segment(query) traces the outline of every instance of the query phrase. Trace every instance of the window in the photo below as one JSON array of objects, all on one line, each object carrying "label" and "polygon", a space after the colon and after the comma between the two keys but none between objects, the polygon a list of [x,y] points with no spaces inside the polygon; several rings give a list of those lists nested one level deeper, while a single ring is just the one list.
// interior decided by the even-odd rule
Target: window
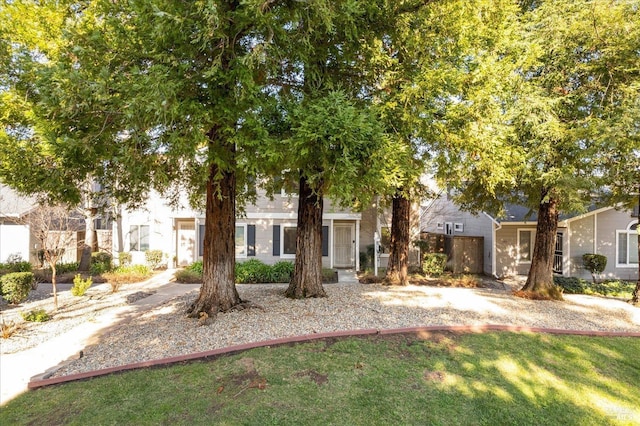
[{"label": "window", "polygon": [[149,234],[150,234],[148,225],[131,225],[129,235],[130,246],[129,251],[145,251],[149,250]]},{"label": "window", "polygon": [[518,252],[518,261],[522,263],[530,263],[532,258],[533,246],[533,240],[534,230],[524,230],[520,229],[522,230],[518,230],[517,242]]},{"label": "window", "polygon": [[463,223],[454,223],[454,231],[457,232],[463,232],[464,228],[464,227]]},{"label": "window", "polygon": [[390,252],[391,232],[389,227],[381,227],[380,238],[380,253],[388,255]]},{"label": "window", "polygon": [[621,230],[617,231],[616,255],[617,263],[616,261],[618,267],[637,267],[638,263],[638,242],[637,238],[638,234],[638,222],[632,222],[627,228],[626,230]]},{"label": "window", "polygon": [[443,230],[444,228],[444,223],[442,222],[437,222],[436,227],[437,230]]},{"label": "window", "polygon": [[282,225],[282,239],[281,237],[282,244],[281,257],[288,257],[292,258],[295,257],[296,251],[296,240],[297,230],[296,226],[288,225]]},{"label": "window", "polygon": [[[248,253],[248,224],[240,224],[235,226],[235,253],[236,257],[242,258],[252,255]],[[199,244],[198,248],[199,252],[199,256],[204,256],[204,239],[205,225],[200,224],[199,229]]]},{"label": "window", "polygon": [[247,224],[242,224],[240,225],[236,225],[235,232],[235,253],[236,257],[247,257]]}]

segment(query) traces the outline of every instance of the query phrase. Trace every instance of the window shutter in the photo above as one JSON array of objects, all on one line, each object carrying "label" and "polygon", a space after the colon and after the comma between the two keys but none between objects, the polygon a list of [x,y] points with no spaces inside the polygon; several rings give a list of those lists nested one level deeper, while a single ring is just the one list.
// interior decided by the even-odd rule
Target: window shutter
[{"label": "window shutter", "polygon": [[280,225],[274,225],[273,228],[273,256],[280,256]]},{"label": "window shutter", "polygon": [[256,255],[255,244],[255,236],[256,238],[255,231],[256,233],[255,225],[247,225],[247,256],[254,256]]},{"label": "window shutter", "polygon": [[323,226],[322,229],[322,256],[329,256],[329,227],[327,226]]}]

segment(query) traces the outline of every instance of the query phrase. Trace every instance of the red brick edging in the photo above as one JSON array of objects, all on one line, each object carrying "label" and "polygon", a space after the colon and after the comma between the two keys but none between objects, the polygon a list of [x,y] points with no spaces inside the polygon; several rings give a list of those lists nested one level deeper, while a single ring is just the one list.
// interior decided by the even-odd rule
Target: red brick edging
[{"label": "red brick edging", "polygon": [[573,330],[538,328],[522,326],[498,325],[461,325],[459,326],[423,326],[393,329],[365,329],[312,334],[296,336],[238,345],[202,352],[129,364],[76,374],[44,379],[39,379],[42,375],[34,377],[28,384],[28,389],[35,389],[51,385],[97,377],[119,372],[150,367],[161,366],[199,359],[204,359],[222,355],[232,354],[256,348],[274,346],[332,338],[372,335],[385,335],[409,333],[423,333],[449,331],[455,332],[482,333],[496,331],[542,333],[562,335],[597,336],[606,337],[640,337],[640,332],[615,332],[580,330]]}]

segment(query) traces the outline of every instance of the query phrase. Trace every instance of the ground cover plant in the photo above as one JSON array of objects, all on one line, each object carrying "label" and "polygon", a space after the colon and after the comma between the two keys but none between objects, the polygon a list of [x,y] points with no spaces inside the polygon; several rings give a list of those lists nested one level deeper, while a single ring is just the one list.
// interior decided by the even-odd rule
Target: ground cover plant
[{"label": "ground cover plant", "polygon": [[569,294],[580,294],[597,295],[611,297],[617,297],[626,299],[630,299],[635,286],[635,282],[620,280],[605,280],[601,282],[594,282],[574,277],[554,277],[554,281],[556,285],[562,288],[563,292]]},{"label": "ground cover plant", "polygon": [[21,396],[5,405],[0,412],[0,424],[409,424],[630,424],[640,421],[640,375],[635,358],[640,348],[640,338],[559,336],[523,333],[459,334],[441,332],[427,335],[402,335],[322,340],[301,344],[260,348],[211,360],[129,372],[44,388]]}]

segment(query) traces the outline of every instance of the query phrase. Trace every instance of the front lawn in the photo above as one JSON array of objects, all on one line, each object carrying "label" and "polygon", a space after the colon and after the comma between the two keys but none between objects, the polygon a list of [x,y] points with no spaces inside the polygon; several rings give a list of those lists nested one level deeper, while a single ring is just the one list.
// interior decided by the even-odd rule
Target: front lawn
[{"label": "front lawn", "polygon": [[640,372],[637,361],[640,345],[639,338],[603,338],[519,333],[458,334],[434,333],[428,336],[401,335],[325,340],[295,345],[256,349],[216,359],[160,368],[145,369],[50,387],[26,393],[0,409],[0,424],[288,424],[303,425],[326,424],[352,425],[403,424],[516,424],[520,425],[563,424],[583,425],[632,424],[640,422]]}]

